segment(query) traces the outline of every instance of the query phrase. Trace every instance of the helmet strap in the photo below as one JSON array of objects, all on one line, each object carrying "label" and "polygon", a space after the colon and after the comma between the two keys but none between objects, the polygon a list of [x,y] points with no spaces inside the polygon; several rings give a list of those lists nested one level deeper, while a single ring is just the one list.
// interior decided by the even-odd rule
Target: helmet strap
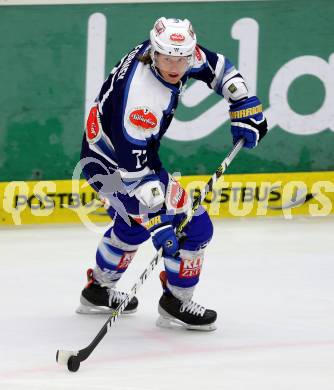
[{"label": "helmet strap", "polygon": [[158,75],[160,75],[156,66],[155,55],[155,51],[151,49],[150,50],[150,54],[152,61],[151,67],[154,72]]}]

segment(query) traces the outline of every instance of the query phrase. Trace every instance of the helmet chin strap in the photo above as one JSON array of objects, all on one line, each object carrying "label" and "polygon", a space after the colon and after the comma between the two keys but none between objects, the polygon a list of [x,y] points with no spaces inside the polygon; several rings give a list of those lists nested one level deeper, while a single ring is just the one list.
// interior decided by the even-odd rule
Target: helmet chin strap
[{"label": "helmet chin strap", "polygon": [[154,51],[150,49],[150,56],[152,60],[151,68],[152,68],[154,72],[158,75],[159,73],[156,66],[155,55]]}]

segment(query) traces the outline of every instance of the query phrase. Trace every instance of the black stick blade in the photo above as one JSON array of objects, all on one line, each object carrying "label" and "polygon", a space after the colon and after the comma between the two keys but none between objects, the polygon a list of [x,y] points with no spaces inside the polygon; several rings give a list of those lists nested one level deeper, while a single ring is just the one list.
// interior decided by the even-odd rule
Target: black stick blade
[{"label": "black stick blade", "polygon": [[80,365],[80,361],[78,357],[76,356],[71,356],[68,361],[67,364],[68,370],[72,372],[75,372],[79,370]]}]

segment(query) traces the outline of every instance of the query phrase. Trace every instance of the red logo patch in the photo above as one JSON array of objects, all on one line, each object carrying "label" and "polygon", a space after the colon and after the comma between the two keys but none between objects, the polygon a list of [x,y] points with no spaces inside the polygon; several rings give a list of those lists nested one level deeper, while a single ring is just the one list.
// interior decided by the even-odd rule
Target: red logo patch
[{"label": "red logo patch", "polygon": [[146,130],[150,130],[155,128],[156,127],[158,122],[157,118],[153,112],[146,108],[138,108],[133,111],[129,114],[129,119],[132,125],[136,127],[140,127]]},{"label": "red logo patch", "polygon": [[183,34],[179,33],[175,33],[171,34],[169,38],[171,39],[169,40],[180,43],[184,41],[185,41],[185,36]]},{"label": "red logo patch", "polygon": [[93,142],[97,141],[100,137],[101,136],[99,119],[98,116],[98,111],[97,106],[95,106],[91,108],[87,121],[86,128],[86,132],[87,138],[89,142]]},{"label": "red logo patch", "polygon": [[159,35],[163,32],[165,31],[165,27],[162,21],[160,20],[155,24],[154,28],[155,26],[155,30],[158,35]]},{"label": "red logo patch", "polygon": [[178,182],[172,181],[170,187],[171,188],[168,188],[169,193],[168,194],[170,204],[172,208],[177,209],[184,207],[187,202],[187,194],[185,190],[180,186]]},{"label": "red logo patch", "polygon": [[117,264],[117,268],[118,270],[123,269],[123,270],[127,269],[133,258],[136,252],[137,251],[132,251],[134,252],[125,252],[118,265]]},{"label": "red logo patch", "polygon": [[202,60],[201,51],[200,53],[200,48],[197,46],[196,45],[195,52],[196,58],[199,62],[200,61]]},{"label": "red logo patch", "polygon": [[189,278],[196,277],[200,275],[203,259],[199,257],[195,259],[182,259],[179,273],[179,277],[182,278]]}]

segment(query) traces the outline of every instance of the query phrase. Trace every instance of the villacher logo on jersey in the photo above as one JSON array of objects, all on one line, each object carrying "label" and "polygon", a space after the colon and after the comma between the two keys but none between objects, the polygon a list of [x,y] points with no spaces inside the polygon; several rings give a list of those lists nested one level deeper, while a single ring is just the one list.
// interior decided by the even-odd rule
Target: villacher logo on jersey
[{"label": "villacher logo on jersey", "polygon": [[129,120],[132,125],[138,128],[141,128],[145,130],[150,130],[155,129],[158,123],[158,120],[156,116],[149,108],[145,107],[138,107],[130,112],[129,116]]}]

